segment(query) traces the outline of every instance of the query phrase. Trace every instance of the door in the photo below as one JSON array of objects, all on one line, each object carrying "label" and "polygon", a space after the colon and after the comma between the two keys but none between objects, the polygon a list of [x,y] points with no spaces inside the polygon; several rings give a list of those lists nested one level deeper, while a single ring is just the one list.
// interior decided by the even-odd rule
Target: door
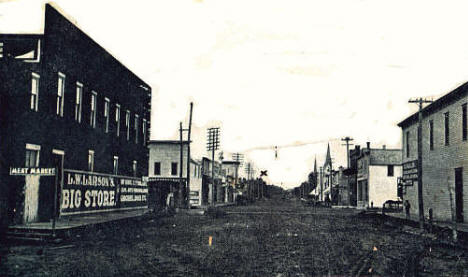
[{"label": "door", "polygon": [[462,222],[464,221],[463,208],[463,168],[456,168],[455,171],[455,197],[456,217],[456,221],[458,222]]},{"label": "door", "polygon": [[[39,220],[39,197],[40,177],[37,175],[26,175],[25,177],[24,206],[23,223],[30,223],[35,222]],[[39,167],[40,146],[32,144],[26,144],[25,159],[26,157],[25,166],[30,168]]]},{"label": "door", "polygon": [[25,175],[25,191],[24,214],[24,223],[30,223],[38,221],[39,194],[40,177],[37,175]]}]

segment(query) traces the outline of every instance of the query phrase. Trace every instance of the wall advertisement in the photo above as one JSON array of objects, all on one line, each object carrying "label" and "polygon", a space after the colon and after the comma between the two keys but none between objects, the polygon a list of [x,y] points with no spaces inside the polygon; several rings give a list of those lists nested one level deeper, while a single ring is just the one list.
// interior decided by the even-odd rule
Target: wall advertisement
[{"label": "wall advertisement", "polygon": [[61,197],[60,214],[63,215],[115,210],[132,208],[147,207],[147,198],[148,190],[147,183],[138,178],[103,174],[98,173],[70,170],[64,170],[63,181],[61,192]]}]

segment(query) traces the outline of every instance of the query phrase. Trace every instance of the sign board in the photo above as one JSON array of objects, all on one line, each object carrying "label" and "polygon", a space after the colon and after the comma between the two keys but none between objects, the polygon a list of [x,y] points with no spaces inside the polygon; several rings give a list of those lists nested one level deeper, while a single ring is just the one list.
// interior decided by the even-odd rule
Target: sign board
[{"label": "sign board", "polygon": [[71,214],[77,214],[98,211],[112,210],[135,207],[147,207],[147,196],[148,192],[147,183],[138,178],[111,175],[80,171],[68,170],[64,170],[64,178],[61,197],[61,204],[60,209],[62,215]]},{"label": "sign board", "polygon": [[51,176],[55,176],[56,172],[55,174],[56,169],[54,168],[40,168],[14,167],[10,167],[10,175],[22,176],[29,175]]},{"label": "sign board", "polygon": [[404,184],[407,185],[413,185],[413,181],[416,181],[418,178],[418,161],[416,160],[412,161],[410,161],[402,164],[403,170],[402,179]]}]

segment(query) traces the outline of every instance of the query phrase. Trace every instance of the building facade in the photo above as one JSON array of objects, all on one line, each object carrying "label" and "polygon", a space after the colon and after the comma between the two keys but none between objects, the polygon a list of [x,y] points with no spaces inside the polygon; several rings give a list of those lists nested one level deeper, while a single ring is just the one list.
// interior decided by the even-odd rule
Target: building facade
[{"label": "building facade", "polygon": [[401,177],[401,150],[397,149],[387,149],[384,147],[380,149],[376,149],[370,148],[370,143],[367,143],[367,148],[362,149],[361,154],[357,162],[357,206],[361,208],[374,207],[382,207],[386,200],[398,200],[398,178]]},{"label": "building facade", "polygon": [[[147,160],[148,154],[146,146],[150,121],[151,88],[53,7],[47,3],[45,10],[44,34],[34,35],[0,35],[1,52],[0,57],[0,176],[0,201],[9,220],[19,223],[23,222],[48,221],[54,216],[77,214],[146,206],[146,186],[140,178],[147,174]],[[37,174],[11,175],[10,168],[57,168],[57,178]],[[53,212],[55,199],[57,208]]]},{"label": "building facade", "polygon": [[171,191],[177,199],[181,183],[183,187],[183,199],[187,198],[192,199],[192,195],[202,193],[197,190],[192,190],[192,188],[198,188],[198,181],[201,180],[201,165],[190,158],[190,191],[186,193],[187,177],[188,147],[189,142],[185,141],[182,142],[182,158],[181,155],[181,142],[177,140],[150,140],[148,144],[149,152],[149,162],[148,166],[149,170],[148,178],[151,193],[150,202],[150,206],[160,208],[166,206],[166,197]]},{"label": "building facade", "polygon": [[[431,208],[435,220],[456,220],[461,223],[467,220],[465,215],[468,211],[468,145],[467,122],[468,82],[459,87],[422,109],[422,172],[424,215],[427,217]],[[417,180],[419,174],[417,169],[418,155],[417,129],[418,123],[418,114],[415,113],[398,124],[402,131],[402,143],[403,181],[404,185],[403,198],[409,201],[411,206],[411,213],[419,213],[418,204]]]}]

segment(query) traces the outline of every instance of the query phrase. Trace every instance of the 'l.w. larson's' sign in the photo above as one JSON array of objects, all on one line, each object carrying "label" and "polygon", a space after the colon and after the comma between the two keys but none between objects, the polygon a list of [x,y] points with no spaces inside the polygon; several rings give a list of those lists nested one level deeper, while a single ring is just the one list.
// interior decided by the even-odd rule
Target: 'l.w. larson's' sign
[{"label": "'l.w. larson's' sign", "polygon": [[65,215],[69,214],[84,213],[92,211],[107,210],[113,210],[122,208],[143,207],[147,207],[147,195],[148,191],[146,182],[143,182],[137,178],[108,175],[96,173],[68,170],[64,170],[64,179],[61,197],[61,214]]}]

